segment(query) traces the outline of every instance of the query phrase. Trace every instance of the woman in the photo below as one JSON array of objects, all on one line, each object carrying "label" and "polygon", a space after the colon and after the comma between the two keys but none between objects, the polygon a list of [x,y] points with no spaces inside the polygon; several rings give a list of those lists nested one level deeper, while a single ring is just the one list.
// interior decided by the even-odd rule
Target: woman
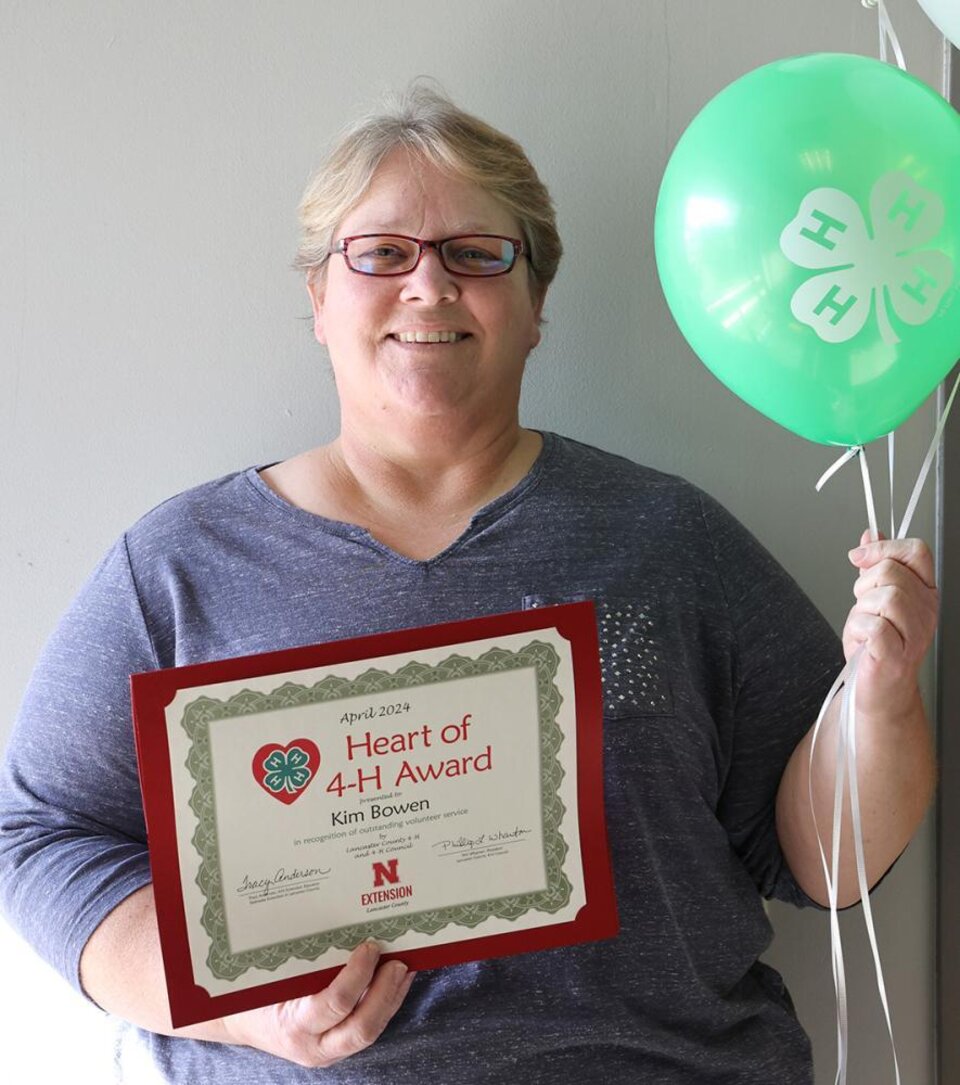
[{"label": "woman", "polygon": [[[328,348],[342,410],[338,439],[281,464],[231,475],[169,501],[136,524],[108,555],[57,630],[40,661],[8,754],[2,813],[6,909],[43,953],[98,1004],[135,1024],[164,1081],[406,1083],[549,1081],[798,1083],[811,1081],[810,1050],[778,975],[758,961],[771,936],[761,897],[825,902],[807,795],[808,730],[841,659],[836,640],[794,583],[722,508],[690,485],[572,441],[519,426],[518,403],[525,358],[538,343],[542,305],[562,252],[548,195],[518,144],[420,87],[393,113],[365,121],[343,140],[305,195],[299,265],[306,273],[317,339]],[[586,597],[597,603],[605,681],[606,806],[622,928],[617,940],[449,968],[415,979],[399,961],[379,966],[377,946],[361,945],[328,989],[317,995],[173,1032],[169,1024],[131,737],[126,682],[130,672]],[[852,558],[860,573],[843,647],[867,643],[860,679],[862,802],[872,883],[907,844],[929,800],[934,768],[915,676],[934,629],[936,604],[930,555],[921,543],[861,545]],[[813,781],[822,832],[830,822],[833,790],[830,756],[819,753]],[[857,897],[853,860],[845,856],[840,903]]]}]

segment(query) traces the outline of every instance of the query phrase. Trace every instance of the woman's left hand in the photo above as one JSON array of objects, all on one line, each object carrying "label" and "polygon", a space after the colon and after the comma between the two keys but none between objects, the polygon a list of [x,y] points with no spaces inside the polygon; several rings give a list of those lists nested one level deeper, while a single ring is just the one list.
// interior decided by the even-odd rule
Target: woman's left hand
[{"label": "woman's left hand", "polygon": [[860,571],[853,590],[857,601],[849,613],[843,632],[844,650],[848,661],[861,644],[864,649],[858,669],[857,688],[857,713],[862,716],[892,720],[904,717],[914,709],[919,698],[917,679],[920,665],[933,639],[936,627],[939,601],[935,580],[933,556],[925,543],[918,539],[870,541],[869,531],[863,533],[860,547],[850,552],[850,560]]},{"label": "woman's left hand", "polygon": [[[936,771],[932,740],[918,685],[919,667],[935,633],[938,605],[933,558],[927,545],[918,539],[872,541],[866,531],[849,559],[860,570],[854,589],[856,600],[843,629],[843,646],[848,660],[862,647],[858,665],[856,702],[859,796],[868,885],[874,885],[907,845],[922,820],[935,786]],[[820,840],[829,840],[833,828],[837,758],[836,729],[839,722],[839,699],[825,718],[829,733],[812,758],[813,727],[794,751],[783,777],[777,797],[777,831],[789,867],[806,893],[823,905],[830,903],[823,877],[821,848],[809,813],[812,793]],[[860,898],[858,863],[850,839],[850,810],[846,808],[836,901],[844,908]]]}]

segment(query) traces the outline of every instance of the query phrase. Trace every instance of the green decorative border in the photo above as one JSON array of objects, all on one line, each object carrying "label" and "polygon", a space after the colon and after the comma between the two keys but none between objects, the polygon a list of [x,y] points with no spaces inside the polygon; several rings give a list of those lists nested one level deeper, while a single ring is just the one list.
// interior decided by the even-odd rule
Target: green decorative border
[{"label": "green decorative border", "polygon": [[[433,666],[411,661],[392,674],[372,668],[352,680],[330,675],[310,687],[287,682],[268,695],[246,689],[224,701],[202,696],[185,707],[181,723],[193,744],[185,763],[195,782],[189,805],[198,819],[192,842],[201,859],[196,881],[206,900],[201,921],[212,942],[206,964],[219,979],[234,980],[252,967],[273,971],[292,957],[313,961],[331,948],[351,949],[368,937],[389,942],[412,931],[432,935],[452,922],[472,928],[493,917],[514,921],[531,909],[554,914],[568,904],[573,890],[562,868],[569,848],[558,828],[566,811],[557,791],[565,774],[556,756],[564,739],[556,718],[563,699],[554,681],[560,658],[551,644],[536,640],[516,651],[493,647],[475,660],[455,654]],[[527,668],[535,669],[538,695],[541,756],[541,794],[547,886],[543,890],[369,921],[236,953],[230,950],[220,867],[209,730],[210,722],[299,706],[330,703],[341,699]]]}]

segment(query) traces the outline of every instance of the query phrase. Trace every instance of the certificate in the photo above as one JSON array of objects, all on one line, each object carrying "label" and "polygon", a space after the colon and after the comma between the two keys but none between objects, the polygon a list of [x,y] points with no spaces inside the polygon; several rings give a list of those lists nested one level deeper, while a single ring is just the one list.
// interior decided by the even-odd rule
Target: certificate
[{"label": "certificate", "polygon": [[173,1024],[181,1026],[323,989],[359,942],[374,938],[390,957],[418,969],[614,936],[617,923],[603,812],[602,727],[599,657],[593,605],[589,601],[132,675],[131,682],[135,731],[162,950]]}]

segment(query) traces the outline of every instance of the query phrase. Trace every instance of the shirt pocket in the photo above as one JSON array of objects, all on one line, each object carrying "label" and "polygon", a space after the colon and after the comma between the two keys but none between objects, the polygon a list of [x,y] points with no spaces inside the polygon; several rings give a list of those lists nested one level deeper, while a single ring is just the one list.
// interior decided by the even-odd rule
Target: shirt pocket
[{"label": "shirt pocket", "polygon": [[604,699],[604,716],[610,720],[640,716],[669,716],[675,713],[665,655],[662,613],[655,595],[647,592],[642,598],[607,594],[598,589],[560,595],[528,594],[523,597],[523,610],[590,599],[595,603],[601,662],[601,674]]}]

